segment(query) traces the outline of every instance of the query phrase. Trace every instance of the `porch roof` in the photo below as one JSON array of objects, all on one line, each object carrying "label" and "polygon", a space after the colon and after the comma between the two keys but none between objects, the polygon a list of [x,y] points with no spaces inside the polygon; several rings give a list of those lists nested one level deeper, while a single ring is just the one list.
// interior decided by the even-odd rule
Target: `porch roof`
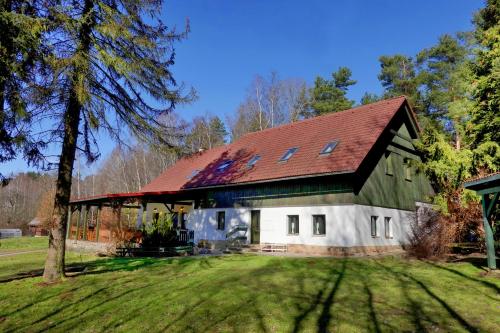
[{"label": "porch roof", "polygon": [[500,192],[500,172],[495,173],[484,176],[472,179],[464,183],[464,187],[467,189],[473,190],[480,194],[486,194]]},{"label": "porch roof", "polygon": [[107,202],[120,201],[138,200],[142,199],[158,197],[159,196],[174,195],[178,193],[178,191],[152,191],[150,192],[133,192],[115,193],[111,193],[79,198],[72,199],[69,203],[73,205],[78,204],[102,204]]}]

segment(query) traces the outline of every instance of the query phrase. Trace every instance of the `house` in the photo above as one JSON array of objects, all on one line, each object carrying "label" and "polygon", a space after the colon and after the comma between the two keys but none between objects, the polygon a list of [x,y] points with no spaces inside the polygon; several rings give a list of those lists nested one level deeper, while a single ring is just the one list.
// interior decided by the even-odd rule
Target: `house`
[{"label": "house", "polygon": [[230,144],[194,154],[180,160],[137,193],[114,194],[72,201],[78,207],[105,204],[114,201],[122,205],[134,201],[138,211],[136,224],[139,228],[145,219],[149,224],[152,208],[160,206],[179,216],[186,229],[194,231],[194,241],[208,243],[222,248],[234,238],[250,244],[269,243],[286,245],[289,252],[322,254],[367,253],[398,249],[406,243],[411,223],[416,217],[417,208],[426,204],[433,192],[429,180],[415,168],[415,162],[420,160],[413,141],[419,138],[419,129],[415,116],[406,98],[402,96],[249,134]]}]

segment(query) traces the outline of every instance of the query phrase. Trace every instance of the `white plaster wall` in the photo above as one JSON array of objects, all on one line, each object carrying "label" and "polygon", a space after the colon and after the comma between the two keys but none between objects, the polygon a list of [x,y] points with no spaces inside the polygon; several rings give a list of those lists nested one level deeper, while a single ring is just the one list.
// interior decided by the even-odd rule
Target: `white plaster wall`
[{"label": "white plaster wall", "polygon": [[[261,227],[260,238],[261,242],[270,243],[302,244],[311,245],[329,245],[340,244],[337,246],[354,246],[354,225],[352,222],[355,218],[355,207],[352,205],[338,205],[336,206],[280,207],[265,208],[261,209]],[[313,235],[312,215],[319,215],[324,213],[326,220],[326,235],[317,236]],[[299,215],[299,235],[288,235],[287,224],[287,215]]]},{"label": "white plaster wall", "polygon": [[[260,243],[302,244],[309,245],[348,247],[355,246],[373,246],[400,245],[407,242],[410,225],[414,213],[395,209],[357,205],[336,205],[332,206],[274,207],[260,208],[261,215],[260,220]],[[214,240],[225,240],[225,234],[237,225],[244,224],[248,226],[248,242],[250,242],[250,208],[227,208],[225,209],[197,209],[190,212],[188,218],[188,228],[195,230],[195,242],[201,239]],[[312,215],[326,215],[326,235],[313,235]],[[287,224],[287,215],[299,215],[299,235],[288,235]],[[217,230],[216,212],[222,210],[226,211],[226,227],[224,231]],[[384,217],[392,217],[392,238],[385,238]],[[378,237],[372,238],[370,221],[372,215],[378,216]]]},{"label": "white plaster wall", "polygon": [[[207,240],[225,240],[228,232],[232,230],[235,226],[243,224],[250,228],[250,209],[244,208],[228,208],[224,209],[192,209],[189,213],[187,219],[187,228],[193,230],[194,230],[195,243],[202,239]],[[225,211],[225,230],[217,230],[217,223],[216,216],[218,211]],[[247,235],[248,239],[250,233],[248,229]]]},{"label": "white plaster wall", "polygon": [[[412,223],[414,219],[415,213],[407,211],[394,209],[368,206],[356,205],[355,241],[356,245],[372,246],[393,245],[400,245],[408,243],[408,238]],[[385,238],[384,219],[386,217],[392,217],[392,238]],[[377,226],[378,228],[378,237],[374,238],[371,235],[371,225],[370,227],[371,216],[378,216]]]}]

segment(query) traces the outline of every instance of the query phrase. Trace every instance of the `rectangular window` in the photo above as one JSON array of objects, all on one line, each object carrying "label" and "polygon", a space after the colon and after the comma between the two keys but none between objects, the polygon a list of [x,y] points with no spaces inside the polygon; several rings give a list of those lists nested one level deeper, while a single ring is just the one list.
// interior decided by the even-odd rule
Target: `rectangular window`
[{"label": "rectangular window", "polygon": [[385,170],[387,175],[393,175],[393,166],[392,157],[391,153],[387,153],[386,156],[386,166]]},{"label": "rectangular window", "polygon": [[407,181],[411,181],[412,179],[412,170],[411,166],[410,161],[409,159],[405,159],[404,165],[405,171],[405,178]]},{"label": "rectangular window", "polygon": [[313,235],[325,235],[326,233],[326,220],[325,215],[313,215]]},{"label": "rectangular window", "polygon": [[225,211],[221,211],[217,212],[217,229],[220,230],[225,230]]},{"label": "rectangular window", "polygon": [[390,217],[386,217],[384,218],[385,232],[385,237],[388,238],[393,238],[392,225],[392,218]]},{"label": "rectangular window", "polygon": [[279,161],[281,162],[288,161],[294,154],[298,149],[299,148],[295,147],[287,150],[283,156],[281,157]]},{"label": "rectangular window", "polygon": [[233,162],[232,160],[228,160],[223,162],[217,167],[217,171],[219,172],[222,172],[229,168]]},{"label": "rectangular window", "polygon": [[378,216],[371,216],[371,222],[370,220],[371,226],[371,236],[374,238],[379,237],[378,230],[378,225],[377,227],[378,221]]},{"label": "rectangular window", "polygon": [[328,143],[324,146],[324,147],[320,153],[320,155],[328,155],[333,152],[333,151],[336,147],[338,143],[338,141],[332,141]]},{"label": "rectangular window", "polygon": [[260,155],[256,155],[252,157],[247,164],[248,167],[250,168],[254,166],[260,159]]},{"label": "rectangular window", "polygon": [[288,234],[291,235],[298,235],[299,233],[299,216],[297,215],[288,215]]}]

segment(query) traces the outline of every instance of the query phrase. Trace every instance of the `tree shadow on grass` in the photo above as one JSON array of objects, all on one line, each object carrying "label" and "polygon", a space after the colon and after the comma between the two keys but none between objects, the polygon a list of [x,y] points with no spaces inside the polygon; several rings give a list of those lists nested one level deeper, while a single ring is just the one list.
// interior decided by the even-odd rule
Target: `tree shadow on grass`
[{"label": "tree shadow on grass", "polygon": [[[133,271],[155,265],[159,266],[173,263],[174,261],[180,265],[188,265],[195,258],[184,258],[180,260],[177,258],[161,258],[163,259],[146,257],[144,258],[118,258],[100,259],[83,263],[73,263],[65,265],[65,272],[67,277],[74,277],[84,275],[93,275],[119,271]],[[43,274],[44,268],[24,272],[20,272],[0,279],[0,284],[28,278],[41,277]]]},{"label": "tree shadow on grass", "polygon": [[[128,288],[118,294],[111,297],[106,297],[106,299],[83,310],[70,316],[66,316],[63,320],[53,322],[50,326],[45,327],[40,330],[40,332],[45,331],[56,328],[58,326],[73,319],[77,319],[89,312],[95,309],[113,301],[117,300],[137,291],[143,290],[148,285],[142,285],[135,288]],[[99,289],[83,299],[81,299],[74,303],[73,304],[80,302],[86,298],[94,296],[107,288],[101,288]],[[65,306],[50,314],[51,316],[55,315],[67,307]],[[40,322],[44,320],[49,318],[49,316],[45,316],[45,317],[38,320],[32,324],[32,325]]]},{"label": "tree shadow on grass", "polygon": [[338,291],[347,269],[347,260],[344,258],[339,269],[335,261],[335,266],[331,267],[327,273],[325,278],[319,279],[320,285],[317,291],[314,295],[308,296],[306,289],[306,283],[314,277],[306,271],[304,273],[304,267],[293,268],[297,275],[295,278],[298,284],[298,292],[293,295],[289,294],[281,296],[285,297],[292,297],[296,299],[295,306],[299,313],[293,319],[293,327],[292,332],[296,333],[302,330],[304,325],[304,321],[312,314],[318,310],[322,310],[316,322],[317,332],[327,332],[332,318],[331,311],[335,301],[335,296]]},{"label": "tree shadow on grass", "polygon": [[332,289],[328,292],[326,300],[322,303],[322,311],[320,316],[317,321],[318,332],[328,332],[328,327],[330,323],[331,319],[331,309],[334,303],[334,299],[337,292],[344,277],[346,271],[347,263],[345,257],[342,261],[342,266],[341,270],[338,274],[337,278]]},{"label": "tree shadow on grass", "polygon": [[[430,289],[427,285],[413,276],[407,273],[395,271],[395,270],[389,267],[384,265],[377,260],[376,263],[382,268],[396,276],[399,275],[411,281],[416,285],[420,287],[426,294],[434,300],[438,302],[463,328],[469,332],[478,332],[478,329],[469,323],[458,313],[448,304],[441,298],[433,292]],[[419,311],[415,314],[418,316],[421,311]],[[418,327],[419,329],[424,327]]]},{"label": "tree shadow on grass", "polygon": [[[19,272],[15,274],[1,278],[0,279],[0,284],[23,279],[30,278],[41,277],[45,269],[41,268],[37,269],[23,272]],[[74,264],[69,264],[65,266],[65,273],[74,273],[79,272],[84,270],[86,266],[79,263],[72,263]]]},{"label": "tree shadow on grass", "polygon": [[381,267],[390,274],[398,281],[399,285],[404,297],[409,304],[413,324],[418,332],[423,332],[427,331],[424,325],[424,321],[437,325],[437,323],[427,316],[424,311],[421,304],[418,302],[410,295],[407,281],[403,277],[400,273],[386,266],[381,264],[378,260],[374,262]]},{"label": "tree shadow on grass", "polygon": [[457,270],[441,265],[429,261],[425,261],[427,264],[433,266],[433,267],[441,269],[459,276],[465,279],[482,284],[483,285],[488,288],[492,289],[494,291],[498,294],[500,294],[500,287],[493,283],[482,279],[475,278]]}]

